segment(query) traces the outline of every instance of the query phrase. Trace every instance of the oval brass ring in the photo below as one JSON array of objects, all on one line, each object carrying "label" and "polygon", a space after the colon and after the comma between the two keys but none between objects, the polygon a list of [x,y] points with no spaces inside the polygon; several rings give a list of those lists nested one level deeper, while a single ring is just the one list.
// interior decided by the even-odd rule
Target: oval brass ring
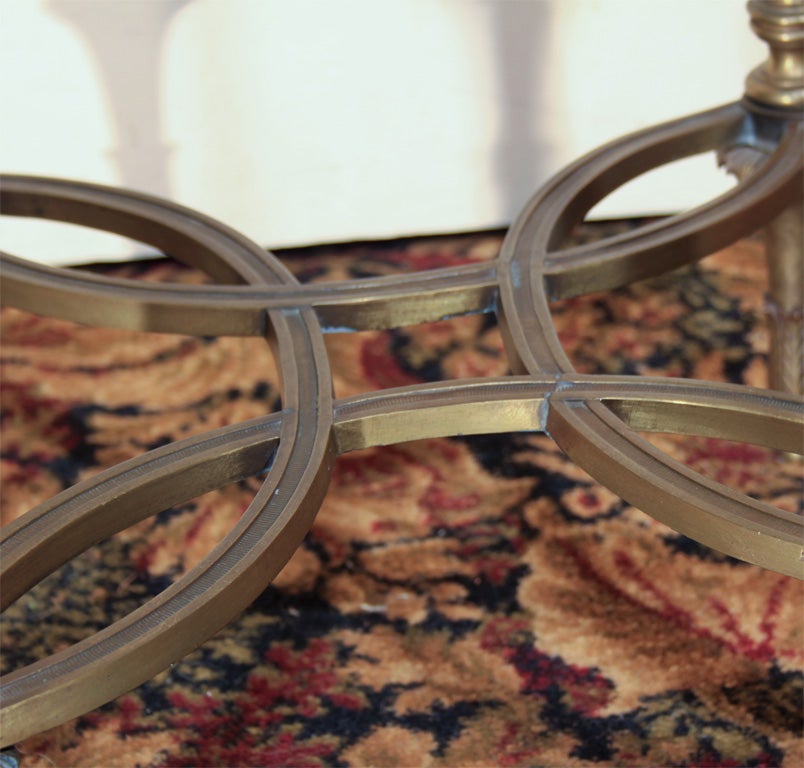
[{"label": "oval brass ring", "polygon": [[[552,322],[548,295],[569,296],[621,285],[664,272],[712,252],[755,230],[757,220],[771,219],[801,193],[804,163],[801,125],[792,124],[775,152],[759,170],[713,202],[599,244],[561,250],[570,230],[600,199],[647,168],[731,143],[748,130],[746,122],[752,120],[737,103],[637,133],[594,151],[555,177],[532,198],[508,233],[500,256],[501,318],[509,356],[520,371],[537,377],[552,373],[560,382],[577,375],[563,350]],[[800,578],[804,577],[804,520],[780,512],[698,475],[650,445],[596,397],[595,376],[585,390],[576,386],[563,391],[561,386],[550,396],[545,430],[578,465],[620,496],[680,532],[728,554]],[[768,442],[768,428],[781,415],[779,403],[752,418],[712,414],[712,425],[699,427],[712,436],[733,436],[734,423],[743,423],[738,440],[757,443]],[[795,416],[787,450],[801,451],[802,403],[793,397],[786,406]],[[692,413],[699,413],[696,401],[704,402],[718,390],[713,383],[700,382],[694,397],[679,402]],[[679,431],[685,418],[682,407],[673,410],[680,426],[665,423],[666,432]],[[654,423],[642,421],[642,429],[654,430]],[[677,386],[667,379],[663,386],[673,390]]]},{"label": "oval brass ring", "polygon": [[[183,656],[237,616],[266,587],[302,541],[325,494],[335,454],[332,426],[332,388],[326,353],[315,312],[305,308],[266,311],[262,330],[273,343],[283,382],[284,413],[276,430],[261,439],[279,438],[275,452],[250,453],[250,462],[272,463],[267,478],[239,522],[199,565],[189,571],[161,594],[93,637],[7,676],[0,687],[4,744],[9,744],[96,707],[149,678]],[[143,195],[86,184],[22,178],[17,186],[3,186],[3,213],[66,220],[138,238],[206,271],[212,278],[260,284],[295,284],[295,278],[268,253],[230,228],[191,210]],[[40,566],[24,552],[29,544],[33,552],[65,560],[53,552],[63,545],[70,556],[106,534],[101,525],[96,532],[86,527],[99,519],[97,512],[85,518],[86,510],[96,502],[91,494],[77,489],[72,495],[75,525],[66,527],[67,536],[58,540],[38,533],[44,550],[27,541],[34,522],[45,530],[63,525],[46,504],[3,532],[3,567],[12,569],[3,589],[13,596],[39,580]],[[154,483],[164,495],[197,496],[197,486],[188,485],[198,474],[176,474],[169,464],[157,470]],[[130,505],[120,520],[131,519],[140,503],[150,509],[159,495],[150,496],[147,487],[125,495]],[[218,458],[217,480],[233,473],[223,456]],[[50,313],[59,315],[58,305]]]}]

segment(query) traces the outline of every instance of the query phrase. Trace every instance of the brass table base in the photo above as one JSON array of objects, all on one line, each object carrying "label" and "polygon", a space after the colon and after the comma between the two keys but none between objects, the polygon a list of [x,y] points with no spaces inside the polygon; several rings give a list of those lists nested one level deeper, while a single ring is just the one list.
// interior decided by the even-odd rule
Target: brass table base
[{"label": "brass table base", "polygon": [[[559,174],[534,196],[508,233],[500,256],[491,263],[323,285],[300,285],[276,258],[228,227],[190,210],[140,194],[75,182],[8,176],[0,179],[2,213],[74,222],[136,238],[204,271],[218,283],[199,286],[149,284],[39,266],[5,254],[3,261],[3,303],[38,313],[108,327],[200,335],[264,336],[272,345],[283,378],[282,411],[165,446],[100,473],[35,508],[4,530],[0,546],[3,608],[84,549],[152,514],[230,482],[265,472],[265,481],[240,521],[203,561],[157,597],[93,637],[5,677],[0,685],[3,746],[97,707],[154,676],[230,622],[262,592],[301,543],[325,495],[335,458],[347,451],[427,437],[529,430],[545,432],[580,466],[631,503],[680,532],[729,555],[804,579],[803,519],[733,491],[695,473],[653,447],[635,431],[695,434],[748,442],[789,452],[802,452],[804,402],[800,396],[801,336],[800,297],[783,295],[801,269],[800,235],[804,136],[798,108],[749,99],[641,132],[597,150]],[[671,270],[723,247],[769,223],[771,271],[776,275],[776,355],[785,370],[775,380],[786,392],[679,379],[580,375],[572,369],[552,325],[548,301],[623,285]],[[498,316],[514,376],[424,384],[335,400],[322,333],[396,327],[477,312]],[[735,188],[704,206],[592,245],[564,247],[573,228],[603,196],[649,168],[712,149],[733,165],[737,152],[749,151],[752,157]]]}]

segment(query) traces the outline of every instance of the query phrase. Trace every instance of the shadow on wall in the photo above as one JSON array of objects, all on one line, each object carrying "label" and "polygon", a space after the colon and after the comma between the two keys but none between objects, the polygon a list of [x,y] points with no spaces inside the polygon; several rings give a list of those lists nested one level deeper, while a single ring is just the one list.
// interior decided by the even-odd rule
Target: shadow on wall
[{"label": "shadow on wall", "polygon": [[71,26],[84,41],[93,58],[98,79],[110,116],[116,143],[108,152],[118,169],[121,186],[139,190],[146,189],[155,194],[170,198],[169,159],[171,149],[164,139],[161,82],[162,56],[169,26],[176,13],[193,0],[161,0],[157,2],[105,2],[101,0],[47,0],[44,7],[55,17]]},{"label": "shadow on wall", "polygon": [[557,120],[561,117],[555,114],[556,100],[549,98],[551,24],[555,22],[553,4],[549,2],[529,2],[519,1],[492,3],[489,9],[493,39],[493,58],[495,70],[498,124],[494,160],[494,174],[504,213],[511,222],[550,172],[549,157],[554,148],[545,131],[545,120]]},{"label": "shadow on wall", "polygon": [[[135,2],[96,0],[44,0],[43,7],[50,15],[67,25],[80,39],[92,62],[99,93],[107,111],[115,142],[106,152],[117,169],[119,185],[170,198],[177,192],[171,186],[171,146],[166,142],[163,63],[171,26],[181,10],[194,0],[155,0]],[[477,169],[480,175],[493,181],[497,200],[494,217],[501,223],[510,222],[554,167],[549,160],[555,153],[561,116],[556,114],[556,85],[551,78],[551,44],[556,22],[555,3],[517,0],[510,2],[483,2],[486,31],[478,56],[490,53],[489,70],[494,78],[492,111],[495,135],[493,151],[490,156],[491,169]],[[446,7],[463,13],[460,3]],[[485,98],[480,88],[476,98]]]}]

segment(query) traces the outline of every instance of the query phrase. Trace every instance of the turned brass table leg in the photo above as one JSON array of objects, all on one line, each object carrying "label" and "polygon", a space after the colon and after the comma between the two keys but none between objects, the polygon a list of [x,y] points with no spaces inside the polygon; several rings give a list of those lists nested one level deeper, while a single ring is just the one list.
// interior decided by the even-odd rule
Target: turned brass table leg
[{"label": "turned brass table leg", "polygon": [[[800,394],[804,391],[804,326],[802,322],[802,295],[804,291],[804,209],[800,197],[769,223],[765,229],[769,277],[768,318],[770,330],[769,383],[772,388]],[[753,30],[769,47],[769,59],[751,72],[746,81],[746,107],[763,119],[767,118],[782,123],[804,120],[804,3],[799,0],[751,0],[748,5]]]},{"label": "turned brass table leg", "polygon": [[771,388],[785,391],[795,394],[804,394],[804,366],[801,361],[804,354],[804,323],[802,319],[802,295],[804,288],[804,212],[801,203],[796,203],[785,210],[766,227],[767,256],[769,275],[769,293],[767,308],[770,332],[769,383]]},{"label": "turned brass table leg", "polygon": [[[804,207],[801,200],[796,200],[767,224],[763,230],[765,241],[768,272],[768,293],[766,303],[767,324],[769,329],[768,384],[770,388],[800,395],[804,394],[804,328],[802,303],[804,299]],[[768,159],[768,154],[754,148],[740,146],[721,152],[720,163],[740,179],[746,179]]]}]

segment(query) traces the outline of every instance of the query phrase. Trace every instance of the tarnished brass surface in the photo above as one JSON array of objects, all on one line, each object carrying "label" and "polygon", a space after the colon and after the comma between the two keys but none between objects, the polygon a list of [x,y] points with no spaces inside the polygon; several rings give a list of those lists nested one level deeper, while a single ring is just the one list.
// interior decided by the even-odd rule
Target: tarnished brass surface
[{"label": "tarnished brass surface", "polygon": [[[765,231],[770,284],[767,307],[771,338],[769,367],[771,387],[804,395],[804,209],[797,199],[767,225]],[[751,0],[748,4],[752,28],[769,47],[769,59],[750,73],[746,81],[745,106],[759,116],[770,117],[779,122],[804,120],[804,3],[800,0]],[[747,170],[744,165],[733,170],[739,175]]]},{"label": "tarnished brass surface", "polygon": [[[804,447],[804,402],[798,394],[679,379],[579,375],[572,367],[552,325],[548,301],[619,286],[665,272],[704,256],[766,225],[787,235],[794,230],[788,221],[802,206],[804,128],[799,120],[760,115],[749,102],[761,96],[755,88],[746,100],[644,131],[596,150],[558,175],[533,197],[509,231],[499,257],[492,262],[401,276],[301,286],[277,259],[226,226],[190,210],[140,194],[78,182],[10,176],[0,178],[2,213],[74,222],[136,238],[206,272],[216,283],[202,286],[165,285],[102,277],[74,270],[43,267],[9,255],[2,256],[4,304],[83,323],[138,330],[206,335],[262,336],[272,345],[283,380],[282,411],[165,446],[112,468],[57,495],[5,528],[0,539],[0,572],[3,608],[84,549],[158,511],[244,477],[265,474],[265,481],[240,521],[203,561],[157,597],[96,635],[6,676],[0,683],[3,746],[94,708],[146,680],[199,645],[236,616],[268,585],[304,538],[324,496],[336,456],[353,450],[428,437],[518,431],[545,432],[584,469],[624,498],[687,536],[746,561],[804,580],[804,520],[703,478],[659,451],[636,432],[664,432],[721,437],[801,454]],[[424,384],[335,400],[322,333],[395,327],[477,312],[498,316],[514,376]],[[751,155],[735,189],[702,206],[593,245],[566,246],[573,228],[603,196],[646,170],[706,150],[726,156],[743,149]],[[778,281],[789,291],[790,270],[801,269],[801,250],[789,245]],[[752,2],[756,22],[758,8],[795,5]]]}]

